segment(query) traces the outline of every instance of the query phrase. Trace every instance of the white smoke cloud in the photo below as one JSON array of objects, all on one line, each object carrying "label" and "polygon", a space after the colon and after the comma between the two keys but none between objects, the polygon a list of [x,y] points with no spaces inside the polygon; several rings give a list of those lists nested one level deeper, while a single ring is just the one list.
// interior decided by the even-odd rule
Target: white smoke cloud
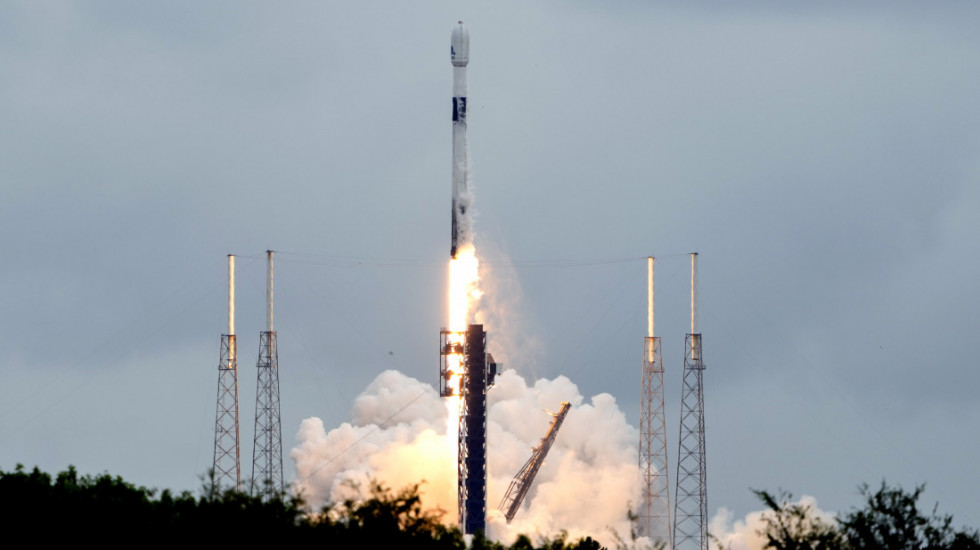
[{"label": "white smoke cloud", "polygon": [[[630,531],[626,510],[637,501],[636,433],[610,394],[599,394],[586,401],[569,378],[542,379],[529,386],[514,370],[507,370],[497,377],[496,385],[488,393],[488,536],[509,544],[520,533],[536,536],[553,536],[566,529],[572,539],[591,535],[610,547],[615,545],[612,529],[627,538]],[[394,489],[421,482],[424,506],[444,509],[446,523],[456,523],[456,438],[447,435],[447,403],[429,386],[395,371],[385,371],[355,401],[350,422],[327,431],[319,418],[304,419],[298,434],[298,444],[291,452],[299,479],[295,485],[313,507],[353,496],[350,482],[360,483],[363,489],[372,478]],[[545,410],[557,410],[564,400],[573,404],[549,454],[513,523],[509,525],[496,509],[514,475],[531,456],[531,450],[545,434],[553,418]]]},{"label": "white smoke cloud", "polygon": [[[298,445],[291,451],[298,477],[296,488],[314,509],[328,502],[337,502],[352,496],[352,482],[366,490],[371,480],[378,480],[395,489],[424,481],[427,504],[449,510],[446,494],[455,492],[455,480],[447,478],[446,472],[455,472],[455,456],[450,456],[445,427],[448,416],[445,407],[434,388],[390,369],[380,374],[355,401],[351,421],[327,432],[321,420],[314,417],[303,420],[297,435]],[[451,501],[455,508],[455,495]]]},{"label": "white smoke cloud", "polygon": [[[724,550],[764,550],[766,539],[761,533],[765,530],[767,517],[772,517],[773,512],[769,510],[748,513],[743,520],[735,520],[733,512],[722,506],[709,524],[709,533],[717,540],[711,546],[716,545]],[[834,513],[824,511],[819,508],[814,497],[803,495],[795,504],[810,508],[814,515],[831,525],[836,524],[836,517]]]}]

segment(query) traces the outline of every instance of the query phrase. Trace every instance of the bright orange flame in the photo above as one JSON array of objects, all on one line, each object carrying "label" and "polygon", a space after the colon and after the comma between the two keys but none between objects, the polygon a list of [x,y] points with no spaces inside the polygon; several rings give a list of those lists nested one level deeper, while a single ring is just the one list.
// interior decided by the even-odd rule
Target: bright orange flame
[{"label": "bright orange flame", "polygon": [[[476,304],[483,294],[479,289],[478,261],[473,244],[464,244],[457,252],[457,257],[449,261],[449,331],[461,333],[465,332],[468,324],[472,319]],[[447,369],[453,374],[447,382],[447,387],[451,388],[454,394],[458,394],[462,370],[462,354],[452,354],[447,356]],[[447,430],[454,441],[458,433],[458,422],[460,401],[458,396],[448,398],[449,416]],[[449,344],[461,344],[461,337],[450,335]]]},{"label": "bright orange flame", "polygon": [[456,257],[450,261],[449,308],[449,330],[456,332],[464,332],[471,319],[471,311],[482,295],[478,287],[479,279],[478,271],[479,262],[475,254],[475,248],[471,245],[465,245],[459,249]]}]

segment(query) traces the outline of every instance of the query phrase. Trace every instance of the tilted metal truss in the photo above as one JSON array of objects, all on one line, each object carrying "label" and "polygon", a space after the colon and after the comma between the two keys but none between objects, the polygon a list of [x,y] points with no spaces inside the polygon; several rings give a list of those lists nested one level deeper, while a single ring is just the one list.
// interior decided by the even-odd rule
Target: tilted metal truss
[{"label": "tilted metal truss", "polygon": [[567,402],[563,402],[559,412],[553,414],[554,418],[546,435],[534,449],[531,457],[524,465],[509,485],[508,489],[498,508],[500,511],[504,512],[507,522],[511,522],[520,507],[548,453],[554,442],[557,434],[571,405]]}]

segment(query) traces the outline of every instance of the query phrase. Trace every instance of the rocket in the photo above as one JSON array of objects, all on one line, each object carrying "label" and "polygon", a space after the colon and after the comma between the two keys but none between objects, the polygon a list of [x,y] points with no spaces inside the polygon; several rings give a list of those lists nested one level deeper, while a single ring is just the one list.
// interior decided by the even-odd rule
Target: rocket
[{"label": "rocket", "polygon": [[462,21],[459,21],[451,36],[451,60],[453,69],[452,152],[452,217],[451,258],[455,259],[458,247],[470,239],[470,225],[466,219],[471,195],[467,191],[467,184],[469,165],[466,138],[466,120],[467,84],[466,71],[469,54],[469,34]]}]

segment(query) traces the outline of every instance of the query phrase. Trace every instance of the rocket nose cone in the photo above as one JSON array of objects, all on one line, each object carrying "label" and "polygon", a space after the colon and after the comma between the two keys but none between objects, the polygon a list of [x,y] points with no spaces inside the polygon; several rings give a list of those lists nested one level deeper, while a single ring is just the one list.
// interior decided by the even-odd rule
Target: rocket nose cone
[{"label": "rocket nose cone", "polygon": [[468,64],[469,50],[469,33],[462,21],[459,21],[458,26],[453,30],[451,40],[451,61],[454,66],[465,66]]}]

